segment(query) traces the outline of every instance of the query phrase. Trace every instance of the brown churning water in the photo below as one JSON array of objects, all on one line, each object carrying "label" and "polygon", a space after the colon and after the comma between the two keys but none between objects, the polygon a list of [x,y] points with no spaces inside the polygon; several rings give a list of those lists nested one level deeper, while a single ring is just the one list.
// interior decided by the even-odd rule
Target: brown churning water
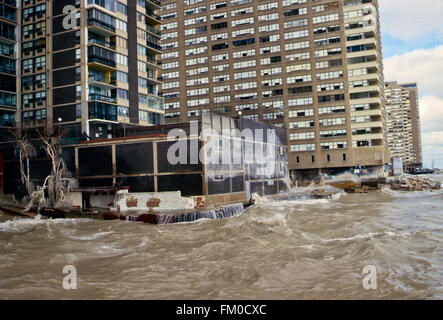
[{"label": "brown churning water", "polygon": [[[443,192],[428,192],[406,193],[382,191],[363,195],[343,195],[332,200],[316,200],[271,202],[263,199],[239,216],[220,220],[159,226],[116,221],[72,220],[13,220],[4,214],[0,214],[0,296],[4,299],[216,299],[443,299]],[[70,291],[63,289],[63,267],[71,264],[77,269],[78,289]],[[363,287],[363,268],[368,265],[375,266],[377,273],[377,290],[368,290]],[[442,181],[443,176],[434,176]]]}]

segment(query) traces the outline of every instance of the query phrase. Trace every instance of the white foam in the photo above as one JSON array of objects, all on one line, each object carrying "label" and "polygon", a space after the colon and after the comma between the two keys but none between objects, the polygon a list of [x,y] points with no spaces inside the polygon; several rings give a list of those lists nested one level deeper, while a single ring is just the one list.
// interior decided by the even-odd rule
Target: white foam
[{"label": "white foam", "polygon": [[270,217],[259,217],[255,219],[255,222],[259,224],[261,224],[269,226],[276,226],[281,225],[286,226],[288,213],[277,213],[275,214],[274,214]]},{"label": "white foam", "polygon": [[410,236],[410,234],[404,233],[396,233],[389,231],[387,231],[382,233],[378,232],[371,232],[366,234],[356,235],[351,237],[341,238],[335,238],[323,240],[320,242],[325,243],[326,243],[338,241],[351,241],[355,240],[368,239],[379,238],[385,236],[392,238],[402,238]]},{"label": "white foam", "polygon": [[89,219],[41,219],[41,215],[37,215],[34,219],[24,218],[20,218],[16,217],[12,220],[9,220],[0,224],[0,232],[10,233],[21,233],[31,231],[39,226],[43,225],[54,224],[62,224],[60,225],[66,224],[70,225],[71,224],[76,224],[89,221],[93,221]]},{"label": "white foam", "polygon": [[362,239],[371,239],[377,236],[384,235],[381,233],[375,232],[371,232],[367,234],[366,234],[351,236],[353,237],[341,238],[335,238],[323,240],[322,239],[322,243],[326,243],[340,241],[350,241]]},{"label": "white foam", "polygon": [[306,251],[313,251],[317,245],[313,244],[309,244],[311,245],[302,245],[298,247],[308,250]]},{"label": "white foam", "polygon": [[110,232],[101,232],[89,235],[81,236],[66,235],[66,237],[72,240],[89,241],[99,239],[105,237],[114,233],[113,231],[108,231]]},{"label": "white foam", "polygon": [[339,193],[332,194],[331,198],[333,199],[331,200],[339,200],[342,196],[346,194],[345,192],[337,192]]},{"label": "white foam", "polygon": [[34,229],[40,225],[42,225],[46,222],[42,220],[41,221],[40,217],[34,219],[16,218],[12,219],[14,220],[9,220],[0,224],[0,232],[10,233],[17,233],[26,232]]}]

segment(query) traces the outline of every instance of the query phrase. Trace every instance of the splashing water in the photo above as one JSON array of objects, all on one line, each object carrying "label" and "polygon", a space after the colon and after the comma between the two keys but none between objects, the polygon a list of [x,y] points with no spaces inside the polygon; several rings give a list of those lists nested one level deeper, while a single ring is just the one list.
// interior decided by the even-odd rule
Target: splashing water
[{"label": "splashing water", "polygon": [[[196,222],[164,225],[91,220],[31,220],[17,219],[0,222],[0,296],[5,299],[244,299],[443,299],[443,191],[406,193],[381,191],[367,194],[341,194],[335,198],[319,200],[298,198],[280,201],[258,198],[256,205],[245,210],[235,205],[223,212],[215,210],[193,216],[175,217],[183,222]],[[65,291],[62,286],[63,267],[68,264],[76,265],[79,281],[77,290]],[[362,285],[363,269],[367,265],[374,265],[377,271],[377,290],[365,290]],[[226,219],[211,220],[220,217],[231,217]],[[164,217],[166,223],[172,218]]]}]

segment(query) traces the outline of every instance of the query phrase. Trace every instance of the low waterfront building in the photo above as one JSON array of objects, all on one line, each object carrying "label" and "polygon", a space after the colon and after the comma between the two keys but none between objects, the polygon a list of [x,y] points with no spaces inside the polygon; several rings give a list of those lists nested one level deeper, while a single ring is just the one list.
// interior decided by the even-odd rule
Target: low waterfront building
[{"label": "low waterfront building", "polygon": [[[263,123],[241,117],[237,119],[211,114],[205,114],[200,121],[169,125],[146,127],[132,127],[117,133],[117,138],[87,141],[62,147],[62,154],[68,170],[78,183],[76,204],[85,209],[89,207],[104,207],[126,209],[130,208],[143,209],[160,206],[159,201],[178,201],[187,209],[189,204],[182,197],[189,197],[195,207],[214,207],[225,204],[247,202],[254,193],[262,196],[280,193],[288,190],[288,155],[286,130]],[[5,172],[9,172],[5,186],[5,192],[19,195],[17,191],[22,190],[17,160],[9,159],[5,164]],[[32,161],[31,174],[37,185],[49,174],[47,160]],[[124,199],[126,206],[114,203],[116,193]]]}]

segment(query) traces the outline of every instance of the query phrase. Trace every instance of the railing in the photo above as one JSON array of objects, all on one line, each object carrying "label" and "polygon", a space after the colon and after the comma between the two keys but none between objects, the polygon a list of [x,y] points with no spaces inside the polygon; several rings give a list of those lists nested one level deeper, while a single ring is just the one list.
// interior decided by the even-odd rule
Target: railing
[{"label": "railing", "polygon": [[93,55],[88,55],[88,61],[91,62],[96,62],[112,67],[116,68],[116,62],[102,57],[101,56]]},{"label": "railing", "polygon": [[13,41],[16,41],[16,34],[12,32],[2,31],[4,32],[0,32],[0,37],[3,37],[9,39]]},{"label": "railing", "polygon": [[115,49],[115,44],[110,42],[103,41],[96,39],[92,38],[88,40],[89,45],[90,44],[94,44],[102,46],[107,48],[114,49]]},{"label": "railing", "polygon": [[159,45],[150,41],[146,41],[147,45],[148,46],[160,51],[162,50],[162,47]]},{"label": "railing", "polygon": [[162,65],[162,61],[154,59],[154,58],[147,56],[147,62],[152,64],[161,65]]},{"label": "railing", "polygon": [[3,66],[0,66],[0,72],[5,73],[12,74],[12,75],[16,74],[16,70],[17,69]]},{"label": "railing", "polygon": [[164,100],[160,98],[157,98],[149,96],[148,99],[148,107],[152,109],[157,110],[163,111],[164,109]]},{"label": "railing", "polygon": [[0,127],[15,127],[15,121],[4,120],[0,120]]},{"label": "railing", "polygon": [[147,15],[154,18],[155,19],[160,21],[161,19],[162,18],[158,15],[154,13],[147,10],[146,13]]},{"label": "railing", "polygon": [[102,79],[104,78],[101,78],[97,77],[97,80],[93,74],[91,77],[90,75],[88,79],[90,83],[91,82],[97,82],[106,84],[114,86],[117,84],[116,80],[110,79],[109,77]]},{"label": "railing", "polygon": [[16,0],[3,0],[2,2],[9,5],[16,7],[17,3]]},{"label": "railing", "polygon": [[6,13],[2,15],[0,15],[1,17],[6,19],[9,20],[16,22],[17,22],[16,16],[15,12],[11,12],[13,13]]},{"label": "railing", "polygon": [[117,106],[115,105],[111,105],[98,102],[89,102],[88,107],[88,115],[89,119],[99,119],[111,121],[117,121]]},{"label": "railing", "polygon": [[103,28],[112,32],[115,33],[116,29],[115,26],[109,24],[95,18],[88,18],[88,26],[93,25],[93,26],[97,26]]},{"label": "railing", "polygon": [[161,2],[157,0],[146,0],[146,2],[151,2],[160,7],[161,6]]},{"label": "railing", "polygon": [[149,31],[150,32],[161,36],[162,32],[159,30],[150,26],[146,26],[147,31]]},{"label": "railing", "polygon": [[116,103],[117,99],[112,97],[99,94],[90,94],[89,96],[89,100],[92,101],[102,101],[112,103]]},{"label": "railing", "polygon": [[7,48],[4,48],[0,49],[0,55],[9,56],[14,56],[15,52],[15,51],[12,47],[12,49]]}]

